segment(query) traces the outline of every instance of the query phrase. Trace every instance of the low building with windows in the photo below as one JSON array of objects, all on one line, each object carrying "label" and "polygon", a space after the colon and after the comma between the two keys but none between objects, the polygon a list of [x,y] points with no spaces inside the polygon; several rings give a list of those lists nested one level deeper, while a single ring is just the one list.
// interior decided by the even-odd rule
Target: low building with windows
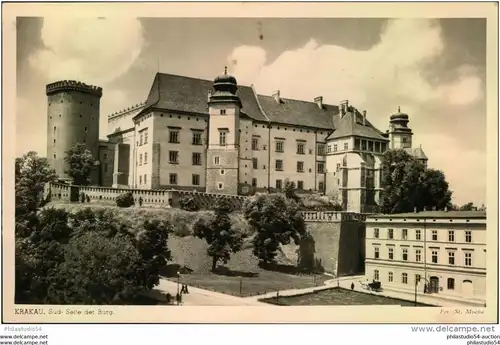
[{"label": "low building with windows", "polygon": [[293,181],[299,193],[317,192],[326,194],[343,206],[343,210],[353,212],[375,212],[381,189],[381,159],[386,150],[401,148],[425,162],[427,158],[421,149],[412,149],[412,131],[408,126],[409,116],[399,111],[390,117],[389,131],[381,131],[371,124],[365,111],[360,111],[345,100],[336,105],[325,104],[321,95],[309,101],[286,98],[277,91],[270,95],[259,95],[253,86],[238,85],[235,77],[226,72],[212,81],[157,72],[145,101],[108,116],[108,143],[97,140],[99,103],[103,89],[75,82],[63,82],[47,85],[49,125],[48,151],[54,158],[52,162],[60,174],[65,171],[63,153],[78,141],[83,142],[99,157],[99,172],[93,183],[107,187],[149,189],[176,189],[236,195],[242,195],[283,188],[286,179]]},{"label": "low building with windows", "polygon": [[420,294],[425,291],[432,294],[482,301],[486,300],[486,211],[425,211],[412,213],[371,215],[366,221],[366,248],[365,271],[368,279],[380,281],[383,287],[415,291],[415,283]]}]

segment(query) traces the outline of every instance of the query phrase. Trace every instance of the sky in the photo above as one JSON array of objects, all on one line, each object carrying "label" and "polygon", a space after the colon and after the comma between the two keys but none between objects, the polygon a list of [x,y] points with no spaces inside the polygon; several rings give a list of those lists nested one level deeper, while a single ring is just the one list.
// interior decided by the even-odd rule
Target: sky
[{"label": "sky", "polygon": [[254,85],[259,94],[269,95],[279,89],[282,97],[312,101],[317,96],[323,96],[325,103],[334,104],[346,99],[359,110],[366,110],[370,121],[384,132],[388,127],[389,116],[401,106],[401,111],[409,114],[414,146],[422,146],[429,159],[429,167],[444,171],[453,193],[453,202],[457,204],[472,202],[478,205],[486,204],[486,19],[372,19],[366,18],[276,19],[94,18],[17,18],[17,54],[16,155],[32,150],[46,155],[47,104],[44,85],[59,80],[74,79],[102,87],[100,134],[105,139],[108,114],[146,100],[155,74],[159,72],[209,79],[223,73],[225,67],[243,85]]}]

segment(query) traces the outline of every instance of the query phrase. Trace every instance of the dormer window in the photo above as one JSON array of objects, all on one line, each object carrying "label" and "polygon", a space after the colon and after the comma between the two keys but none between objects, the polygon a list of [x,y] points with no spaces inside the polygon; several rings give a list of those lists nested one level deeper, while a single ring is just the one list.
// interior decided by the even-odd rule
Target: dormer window
[{"label": "dormer window", "polygon": [[220,109],[220,114],[222,115],[226,115],[226,109]]}]

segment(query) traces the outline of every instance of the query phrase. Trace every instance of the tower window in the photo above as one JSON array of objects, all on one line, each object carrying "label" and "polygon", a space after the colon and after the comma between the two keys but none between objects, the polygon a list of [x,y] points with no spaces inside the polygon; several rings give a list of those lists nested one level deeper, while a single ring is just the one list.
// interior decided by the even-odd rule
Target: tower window
[{"label": "tower window", "polygon": [[220,109],[220,114],[222,115],[226,115],[226,109]]},{"label": "tower window", "polygon": [[56,158],[56,154],[53,155],[54,159]]},{"label": "tower window", "polygon": [[220,159],[217,155],[215,158],[214,156],[214,163],[215,165],[219,165],[220,163]]},{"label": "tower window", "polygon": [[226,146],[227,144],[227,132],[225,131],[220,131],[219,134],[219,145],[222,146]]},{"label": "tower window", "polygon": [[88,132],[88,127],[85,127],[84,130],[86,132]]},{"label": "tower window", "polygon": [[224,188],[223,185],[223,183],[219,182],[218,185],[218,189],[221,190]]},{"label": "tower window", "polygon": [[402,143],[407,143],[407,137],[403,137],[402,139]]}]

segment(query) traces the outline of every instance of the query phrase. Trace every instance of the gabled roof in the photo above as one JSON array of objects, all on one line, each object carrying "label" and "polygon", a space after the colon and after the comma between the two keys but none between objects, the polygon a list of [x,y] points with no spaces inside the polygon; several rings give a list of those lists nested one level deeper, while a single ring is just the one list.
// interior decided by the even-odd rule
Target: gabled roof
[{"label": "gabled roof", "polygon": [[424,160],[428,160],[428,159],[423,150],[421,147],[417,147],[419,148],[405,148],[404,150],[410,155],[417,159]]},{"label": "gabled roof", "polygon": [[390,141],[383,135],[383,133],[376,128],[375,128],[367,119],[363,125],[363,119],[361,114],[354,108],[353,108],[348,112],[339,120],[337,125],[332,133],[328,136],[327,140],[335,139],[345,137],[351,136],[355,136],[369,138],[386,141]]}]

